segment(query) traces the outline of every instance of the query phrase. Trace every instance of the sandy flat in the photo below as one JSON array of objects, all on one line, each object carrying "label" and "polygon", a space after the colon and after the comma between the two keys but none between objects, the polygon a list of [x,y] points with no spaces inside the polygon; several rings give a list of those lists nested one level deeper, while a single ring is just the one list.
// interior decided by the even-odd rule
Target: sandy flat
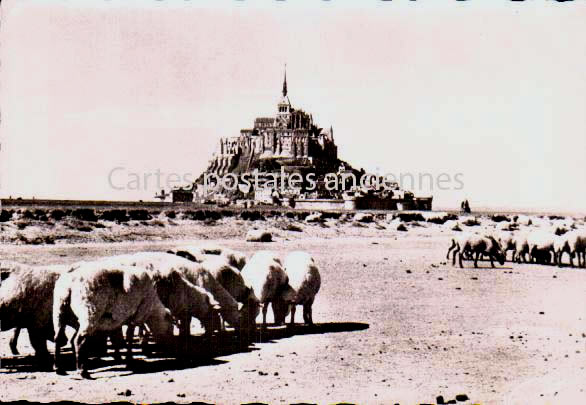
[{"label": "sandy flat", "polygon": [[[246,243],[242,236],[250,225],[245,223],[233,232],[234,222],[224,221],[206,236],[205,243],[217,242],[251,254],[258,249],[272,249],[282,254],[299,249],[311,252],[319,265],[323,284],[314,304],[313,317],[318,326],[312,331],[300,326],[290,333],[269,332],[272,341],[257,343],[244,350],[202,361],[178,362],[172,359],[138,357],[140,365],[134,372],[108,360],[93,370],[94,381],[81,380],[73,370],[68,377],[49,372],[31,371],[32,353],[25,331],[19,341],[21,356],[12,356],[7,345],[12,332],[0,332],[0,401],[23,399],[34,401],[77,400],[92,402],[127,400],[134,402],[187,402],[200,401],[226,404],[259,401],[269,403],[317,402],[396,403],[435,403],[439,394],[447,401],[463,393],[470,399],[464,403],[499,404],[542,404],[577,403],[586,401],[586,269],[507,263],[492,270],[486,261],[477,270],[467,261],[463,270],[446,262],[445,255],[454,232],[440,225],[408,226],[408,233],[376,228],[374,223],[359,227],[331,222],[327,228],[303,223],[303,232],[276,231],[275,243]],[[163,250],[178,244],[203,242],[203,238],[192,241],[186,239],[140,242],[65,244],[33,246],[1,245],[0,258],[37,264],[67,262],[132,251]]]}]

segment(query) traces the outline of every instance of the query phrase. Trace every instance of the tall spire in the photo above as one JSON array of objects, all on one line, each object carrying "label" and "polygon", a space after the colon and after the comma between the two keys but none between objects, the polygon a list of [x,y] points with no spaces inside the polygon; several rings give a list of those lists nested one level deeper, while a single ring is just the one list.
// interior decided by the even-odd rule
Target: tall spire
[{"label": "tall spire", "polygon": [[287,89],[286,72],[286,62],[285,64],[284,79],[282,93],[284,97],[287,95]]}]

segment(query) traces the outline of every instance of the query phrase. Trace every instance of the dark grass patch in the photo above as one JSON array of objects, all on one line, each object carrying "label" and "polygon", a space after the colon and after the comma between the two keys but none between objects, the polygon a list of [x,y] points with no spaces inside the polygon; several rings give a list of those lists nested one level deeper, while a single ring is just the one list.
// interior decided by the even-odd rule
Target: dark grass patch
[{"label": "dark grass patch", "polygon": [[393,216],[393,218],[398,218],[403,222],[424,221],[425,221],[425,219],[422,214],[418,213],[398,213]]},{"label": "dark grass patch", "polygon": [[11,220],[13,216],[14,212],[15,211],[9,210],[1,210],[0,213],[0,222],[7,222]]},{"label": "dark grass patch", "polygon": [[475,218],[469,218],[462,222],[462,223],[467,226],[479,226],[480,224],[480,222]]},{"label": "dark grass patch", "polygon": [[322,212],[322,217],[324,220],[331,219],[340,219],[340,218],[342,215],[342,213],[338,212]]},{"label": "dark grass patch", "polygon": [[294,224],[288,223],[282,229],[289,231],[296,232],[301,232],[303,231],[302,228]]},{"label": "dark grass patch", "polygon": [[85,208],[79,208],[74,210],[73,210],[71,215],[75,218],[82,221],[95,222],[99,219],[98,218],[94,210],[95,209]]},{"label": "dark grass patch", "polygon": [[253,210],[255,211],[242,211],[240,215],[240,218],[244,220],[252,221],[257,220],[265,220],[265,218],[260,211]]},{"label": "dark grass patch", "polygon": [[126,222],[130,220],[130,218],[126,210],[122,209],[113,209],[109,210],[105,210],[101,213],[100,218],[101,220],[120,223],[122,222]]},{"label": "dark grass patch", "polygon": [[498,214],[497,215],[493,215],[490,217],[493,222],[504,222],[502,221],[510,222],[510,220],[507,216]]},{"label": "dark grass patch", "polygon": [[134,209],[128,211],[128,215],[131,220],[142,221],[147,221],[152,219],[152,215],[145,209]]},{"label": "dark grass patch", "polygon": [[551,220],[564,220],[565,218],[564,216],[552,215],[550,215],[549,218]]},{"label": "dark grass patch", "polygon": [[66,212],[64,210],[60,209],[52,209],[49,215],[50,217],[50,218],[56,221],[60,221],[61,220],[66,216]]},{"label": "dark grass patch", "polygon": [[442,216],[434,217],[427,219],[427,222],[435,224],[443,225],[446,222],[450,220],[458,220],[459,218],[457,215],[453,214],[449,214]]},{"label": "dark grass patch", "polygon": [[404,232],[408,231],[408,230],[404,224],[399,224],[396,229],[398,231],[404,231]]}]

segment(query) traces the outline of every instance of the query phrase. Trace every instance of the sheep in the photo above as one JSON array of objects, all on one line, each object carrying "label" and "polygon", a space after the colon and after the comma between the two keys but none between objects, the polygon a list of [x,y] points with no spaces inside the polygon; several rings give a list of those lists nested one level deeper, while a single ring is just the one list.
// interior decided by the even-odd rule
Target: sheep
[{"label": "sheep", "polygon": [[481,254],[490,257],[491,267],[495,268],[493,260],[496,259],[502,266],[505,261],[505,256],[499,243],[493,236],[485,236],[474,234],[466,234],[452,239],[452,244],[448,253],[454,248],[452,264],[455,266],[456,255],[459,254],[459,264],[461,268],[463,268],[462,259],[468,253],[475,254],[474,259],[474,267],[477,268],[477,262]]},{"label": "sheep", "polygon": [[[124,323],[128,325],[127,340],[132,338],[135,326],[146,322],[157,339],[164,344],[169,344],[173,336],[173,326],[171,314],[161,302],[156,291],[154,282],[148,271],[141,267],[117,265],[99,262],[82,263],[76,268],[61,275],[55,284],[53,306],[53,320],[55,335],[55,365],[58,374],[65,374],[60,356],[61,348],[68,341],[65,332],[66,325],[72,326],[77,330],[73,339],[77,370],[81,371],[81,378],[91,379],[87,363],[88,339],[102,332],[118,331]],[[126,359],[129,364],[132,359],[132,350],[128,350]]]},{"label": "sheep", "polygon": [[[136,261],[140,257],[147,266],[152,261],[151,269],[164,268],[171,268],[178,271],[182,275],[191,283],[202,288],[207,291],[220,306],[220,312],[223,319],[236,328],[240,328],[241,314],[238,309],[238,304],[234,298],[218,283],[210,272],[200,263],[194,262],[182,257],[162,252],[143,252],[132,255]],[[184,326],[189,328],[189,324]]]},{"label": "sheep", "polygon": [[497,237],[497,239],[500,244],[505,255],[505,261],[506,259],[506,255],[508,250],[512,250],[512,254],[511,261],[514,262],[516,258],[517,248],[516,242],[517,241],[513,233],[509,232],[501,232]]},{"label": "sheep", "polygon": [[550,253],[553,253],[553,260],[554,264],[557,264],[556,246],[559,246],[561,239],[557,236],[548,232],[539,230],[541,231],[535,231],[529,234],[527,238],[527,243],[530,257],[529,259],[531,263],[535,262],[538,263],[549,263],[550,259]]},{"label": "sheep", "polygon": [[288,284],[288,276],[281,266],[281,262],[274,252],[266,251],[257,251],[251,258],[242,270],[242,274],[245,279],[249,280],[255,293],[259,299],[263,318],[262,327],[266,329],[266,317],[268,309],[268,304],[274,302],[277,297],[279,297]]},{"label": "sheep", "polygon": [[237,302],[246,303],[250,299],[258,301],[250,283],[246,281],[240,271],[225,261],[223,258],[211,256],[201,263],[201,266],[211,273],[218,283],[228,291]]},{"label": "sheep", "polygon": [[235,250],[216,245],[206,245],[202,246],[183,246],[168,250],[168,253],[175,254],[179,256],[184,257],[192,261],[198,262],[202,262],[208,259],[210,256],[215,257],[219,256],[225,259],[229,265],[241,270],[246,263],[246,256],[242,253]]},{"label": "sheep", "polygon": [[247,329],[253,327],[255,320],[259,313],[260,309],[260,302],[255,293],[250,282],[247,281],[240,271],[226,262],[223,258],[215,256],[211,256],[200,265],[208,271],[209,271],[219,284],[238,302],[242,303],[243,306],[240,312],[243,319],[241,319],[241,325],[245,325]]},{"label": "sheep", "polygon": [[[290,310],[291,314],[290,325],[294,325],[295,310],[297,305],[303,305],[303,316],[305,324],[309,325],[313,325],[312,312],[312,306],[316,295],[319,291],[321,284],[321,279],[319,271],[312,257],[308,253],[299,251],[288,253],[284,261],[284,269],[288,276],[289,282],[282,293],[280,299],[273,303],[273,307],[275,312],[276,323],[282,323],[287,314],[290,305]],[[286,305],[285,310],[282,309]]]},{"label": "sheep", "polygon": [[[245,325],[247,329],[251,327],[260,310],[259,300],[254,293],[250,284],[243,277],[239,270],[230,264],[235,262],[222,254],[221,256],[211,254],[202,256],[200,252],[206,250],[196,247],[186,247],[168,251],[168,253],[174,253],[197,263],[200,263],[202,267],[209,271],[219,284],[237,301],[244,305],[240,311],[241,317],[240,326]],[[222,253],[227,252],[224,249]]]},{"label": "sheep", "polygon": [[34,349],[37,362],[41,367],[52,367],[52,360],[48,353],[46,341],[53,340],[52,309],[54,285],[60,274],[67,270],[67,266],[56,265],[35,267],[17,263],[3,263],[4,272],[9,275],[2,283],[0,287],[0,307],[1,331],[17,328],[10,341],[10,347],[13,354],[18,354],[17,341],[20,329],[27,328],[31,345]]},{"label": "sheep", "polygon": [[556,242],[557,242],[554,247],[558,265],[562,267],[562,256],[564,252],[567,252],[570,257],[570,265],[574,267],[573,259],[577,254],[578,260],[578,266],[582,267],[586,265],[584,258],[586,247],[586,237],[583,230],[573,230],[561,236]]},{"label": "sheep", "polygon": [[[190,334],[189,326],[192,317],[199,319],[205,329],[206,335],[210,336],[216,325],[220,326],[218,311],[222,308],[212,295],[202,287],[194,285],[190,282],[176,269],[177,261],[173,261],[176,256],[158,253],[143,252],[134,254],[116,256],[102,259],[106,262],[128,266],[136,266],[144,268],[148,271],[153,279],[158,296],[165,307],[169,308],[173,316],[181,321],[180,334],[185,337]],[[184,263],[184,259],[180,259],[180,265]]]},{"label": "sheep", "polygon": [[518,232],[513,235],[514,245],[515,243],[516,261],[518,263],[522,263],[520,262],[526,263],[528,262],[527,255],[530,253],[528,241],[528,234],[525,230],[521,232]]}]

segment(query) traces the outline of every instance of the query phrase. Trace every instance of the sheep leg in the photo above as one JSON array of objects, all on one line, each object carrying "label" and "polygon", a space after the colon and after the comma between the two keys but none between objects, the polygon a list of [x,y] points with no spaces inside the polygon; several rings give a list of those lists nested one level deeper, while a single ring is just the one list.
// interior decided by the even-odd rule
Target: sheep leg
[{"label": "sheep leg", "polygon": [[304,322],[308,325],[313,325],[312,314],[312,309],[313,299],[303,304],[303,312]]},{"label": "sheep leg", "polygon": [[456,258],[457,253],[458,255],[460,248],[459,250],[459,246],[456,246],[455,250],[453,251],[452,264],[454,266],[455,266]]},{"label": "sheep leg", "polygon": [[17,327],[14,332],[9,342],[10,349],[12,354],[15,355],[19,355],[19,352],[17,348],[17,344],[21,328]]},{"label": "sheep leg", "polygon": [[489,254],[489,257],[492,269],[493,268],[495,268],[495,266],[493,260],[493,255],[491,254]]},{"label": "sheep leg", "polygon": [[519,255],[518,262],[521,263],[527,263],[527,256],[526,258],[527,253],[526,251],[522,251]]},{"label": "sheep leg", "polygon": [[292,303],[291,306],[291,313],[290,326],[294,326],[294,319],[296,310],[296,306],[295,303]]},{"label": "sheep leg", "polygon": [[149,347],[149,338],[150,332],[146,324],[142,324],[139,328],[139,333],[141,350],[144,355],[148,355],[152,352],[151,351]]},{"label": "sheep leg", "polygon": [[514,264],[516,257],[516,249],[513,249],[512,252],[511,262],[513,262]]},{"label": "sheep leg", "polygon": [[134,325],[128,325],[127,327],[126,340],[127,344],[126,359],[126,364],[129,369],[133,361],[133,340],[136,326]]},{"label": "sheep leg", "polygon": [[81,371],[81,377],[85,379],[91,379],[88,369],[87,365],[88,361],[87,350],[88,350],[87,343],[87,335],[85,331],[83,331],[76,336],[74,344],[76,348],[76,365],[77,369]]},{"label": "sheep leg", "polygon": [[[55,345],[55,370],[57,374],[62,375],[66,375],[66,371],[63,367],[61,356],[61,349],[67,344],[68,340],[65,331],[66,325],[60,324],[58,330],[55,335],[54,339]],[[75,350],[74,352],[74,358],[75,356]]]},{"label": "sheep leg", "polygon": [[35,357],[39,365],[43,368],[47,367],[52,367],[52,363],[51,358],[48,352],[46,342],[46,336],[43,331],[38,329],[32,328],[28,328],[29,338],[31,345],[35,351]]},{"label": "sheep leg", "polygon": [[477,265],[478,260],[480,256],[480,253],[481,252],[477,251],[474,258],[474,266],[475,268],[479,267]]},{"label": "sheep leg", "polygon": [[266,329],[266,317],[268,309],[268,302],[264,303],[264,304],[262,308],[262,315],[263,319],[262,326],[263,329]]},{"label": "sheep leg", "polygon": [[[183,314],[180,318],[180,335],[183,339],[187,339],[190,336],[191,332],[191,314],[189,313],[185,313],[187,314]],[[205,335],[208,336],[210,335],[212,331],[207,329],[205,331]]]},{"label": "sheep leg", "polygon": [[449,247],[446,258],[448,261],[450,257],[450,253],[456,246],[456,244],[454,240],[452,240],[452,245]]},{"label": "sheep leg", "polygon": [[120,362],[122,359],[120,353],[120,348],[125,346],[125,342],[123,337],[122,330],[123,329],[119,328],[110,333],[109,337],[113,348],[114,349],[114,353],[113,357],[116,362]]}]

